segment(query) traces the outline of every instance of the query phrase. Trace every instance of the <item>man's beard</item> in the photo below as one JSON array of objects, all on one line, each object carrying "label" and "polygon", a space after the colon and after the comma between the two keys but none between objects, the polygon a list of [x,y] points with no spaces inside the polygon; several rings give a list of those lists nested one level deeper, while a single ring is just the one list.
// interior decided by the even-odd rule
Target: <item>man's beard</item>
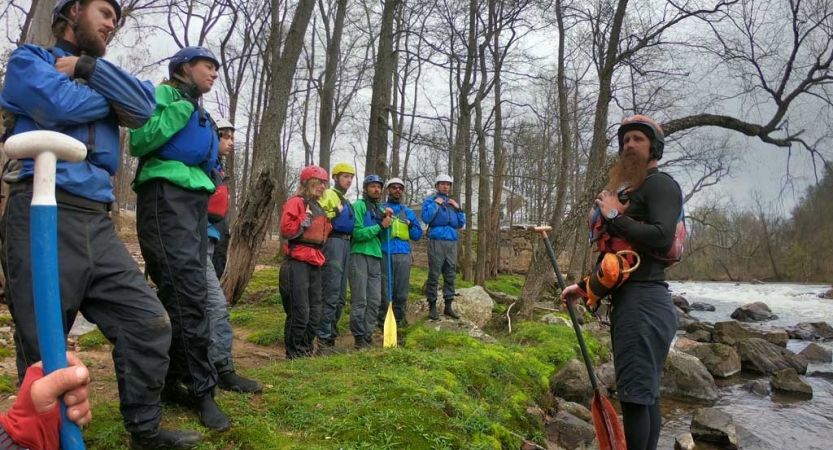
[{"label": "man's beard", "polygon": [[622,154],[616,164],[609,170],[609,180],[606,189],[611,192],[617,192],[620,188],[625,187],[632,189],[638,188],[644,181],[647,174],[648,166],[647,162],[634,150],[625,150]]},{"label": "man's beard", "polygon": [[388,201],[392,203],[401,203],[401,194],[397,196],[394,195],[389,193],[388,196]]},{"label": "man's beard", "polygon": [[106,52],[106,42],[103,42],[99,34],[94,30],[92,25],[87,19],[85,14],[82,14],[79,18],[77,27],[75,31],[75,35],[78,48],[82,53],[96,58],[104,56]]}]

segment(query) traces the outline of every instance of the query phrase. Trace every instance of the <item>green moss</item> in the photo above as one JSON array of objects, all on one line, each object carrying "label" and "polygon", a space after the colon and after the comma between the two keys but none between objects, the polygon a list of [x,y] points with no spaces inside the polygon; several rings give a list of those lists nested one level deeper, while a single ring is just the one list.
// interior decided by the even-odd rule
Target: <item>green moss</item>
[{"label": "green moss", "polygon": [[12,317],[8,315],[0,315],[0,326],[12,326],[14,322],[13,321]]},{"label": "green moss", "polygon": [[6,374],[2,374],[0,377],[0,393],[13,393],[17,391],[16,377]]},{"label": "green moss", "polygon": [[246,305],[234,308],[230,312],[230,321],[236,328],[238,326],[251,331],[247,338],[248,341],[259,345],[271,345],[283,343],[283,333],[286,316],[282,308],[268,307],[260,305]]},{"label": "green moss", "polygon": [[497,279],[485,281],[486,286],[490,291],[503,293],[514,296],[519,296],[523,287],[526,278],[515,275],[501,275]]},{"label": "green moss", "polygon": [[14,356],[15,352],[13,348],[5,347],[0,347],[0,358],[5,358],[7,357]]},{"label": "green moss", "polygon": [[97,328],[83,335],[78,338],[78,343],[83,349],[88,350],[99,349],[105,346],[105,345],[109,345],[109,341],[105,337],[98,328]]}]

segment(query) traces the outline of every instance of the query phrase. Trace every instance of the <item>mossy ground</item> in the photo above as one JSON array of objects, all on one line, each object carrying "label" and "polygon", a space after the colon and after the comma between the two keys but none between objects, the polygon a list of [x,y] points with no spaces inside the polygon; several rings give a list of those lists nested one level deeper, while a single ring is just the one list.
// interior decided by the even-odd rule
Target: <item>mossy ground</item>
[{"label": "mossy ground", "polygon": [[[526,412],[531,405],[550,406],[549,378],[556,368],[577,354],[577,345],[572,329],[533,322],[515,323],[512,335],[496,335],[498,344],[484,344],[465,335],[436,331],[423,325],[423,319],[414,318],[413,324],[401,331],[405,346],[394,349],[379,348],[358,352],[344,346],[341,354],[291,361],[279,360],[247,367],[238,365],[238,372],[261,381],[267,386],[261,395],[218,393],[218,402],[232,419],[233,428],[227,433],[207,433],[202,449],[519,449],[522,435],[543,445],[543,423]],[[285,317],[278,294],[271,294],[277,279],[277,269],[258,270],[247,291],[249,299],[231,310],[232,322],[239,336],[271,350],[281,347]],[[85,431],[88,448],[98,450],[126,448],[127,438],[115,398],[98,398],[93,391],[94,421]],[[164,406],[164,427],[202,429],[194,413],[186,409]],[[424,281],[424,270],[413,270],[411,292],[419,292]],[[592,337],[586,336],[591,353],[603,351]],[[345,313],[341,325],[346,346],[350,344]],[[494,286],[513,286],[515,280],[499,280]]]}]

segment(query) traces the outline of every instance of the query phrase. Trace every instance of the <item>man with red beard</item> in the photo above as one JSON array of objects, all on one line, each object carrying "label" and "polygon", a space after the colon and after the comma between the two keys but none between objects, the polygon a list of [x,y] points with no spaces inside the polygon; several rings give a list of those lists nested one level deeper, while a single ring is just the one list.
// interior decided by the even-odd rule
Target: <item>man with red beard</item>
[{"label": "man with red beard", "polygon": [[[674,243],[676,224],[682,208],[682,197],[679,185],[667,174],[658,171],[657,165],[663,154],[664,136],[661,127],[649,117],[637,115],[623,121],[618,131],[620,159],[610,171],[609,183],[595,200],[612,233],[630,243],[640,256],[641,264],[612,295],[611,330],[618,395],[622,406],[624,427],[628,450],[656,450],[661,426],[659,387],[660,377],[677,324],[676,314],[665,279],[667,261],[658,256],[666,253]],[[579,285],[571,285],[562,292],[562,300],[575,301],[582,294]]]},{"label": "man with red beard", "polygon": [[[201,439],[201,434],[193,431],[172,431],[161,428],[160,394],[168,367],[172,332],[170,318],[118,236],[108,210],[114,198],[111,177],[116,175],[121,157],[119,127],[139,127],[149,120],[156,105],[152,83],[143,82],[104,59],[107,42],[120,20],[121,8],[116,0],[59,0],[53,10],[52,31],[58,41],[52,49],[28,44],[16,49],[10,57],[0,101],[5,116],[6,136],[43,129],[62,133],[86,143],[88,153],[84,162],[58,161],[55,179],[58,221],[58,261],[65,332],[70,329],[79,311],[99,328],[113,346],[113,357],[125,430],[131,433],[130,449],[192,449]],[[33,296],[30,245],[30,205],[33,193],[33,160],[13,161],[3,178],[9,185],[8,199],[0,230],[7,299],[14,322],[18,374],[22,383],[28,367],[40,360]]]}]

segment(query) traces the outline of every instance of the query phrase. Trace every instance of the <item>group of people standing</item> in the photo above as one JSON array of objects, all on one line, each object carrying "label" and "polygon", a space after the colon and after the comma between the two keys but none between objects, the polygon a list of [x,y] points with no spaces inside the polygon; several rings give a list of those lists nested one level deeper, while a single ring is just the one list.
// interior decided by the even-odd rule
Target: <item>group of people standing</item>
[{"label": "group of people standing", "polygon": [[[388,305],[392,300],[395,319],[399,327],[407,326],[406,307],[409,290],[412,259],[410,242],[422,239],[423,230],[415,212],[405,204],[405,183],[399,177],[386,180],[375,174],[367,175],[362,182],[362,197],[351,203],[346,197],[356,175],[356,169],[346,162],[334,165],[330,174],[320,166],[308,166],[301,171],[298,191],[283,207],[280,230],[286,241],[279,279],[280,294],[287,316],[284,335],[287,357],[291,359],[332,352],[339,334],[338,323],[346,304],[348,282],[350,286],[350,331],[354,339],[354,347],[360,350],[372,346],[374,331],[383,326]],[[465,215],[457,202],[448,197],[453,179],[441,174],[436,181],[437,193],[427,198],[422,205],[421,217],[428,227],[430,267],[426,293],[430,307],[429,317],[434,320],[440,319],[436,305],[439,276],[443,275],[444,313],[453,318],[460,318],[452,307],[457,260],[457,230],[465,225]],[[335,185],[328,189],[330,175]],[[390,258],[390,274],[386,261]]]}]

